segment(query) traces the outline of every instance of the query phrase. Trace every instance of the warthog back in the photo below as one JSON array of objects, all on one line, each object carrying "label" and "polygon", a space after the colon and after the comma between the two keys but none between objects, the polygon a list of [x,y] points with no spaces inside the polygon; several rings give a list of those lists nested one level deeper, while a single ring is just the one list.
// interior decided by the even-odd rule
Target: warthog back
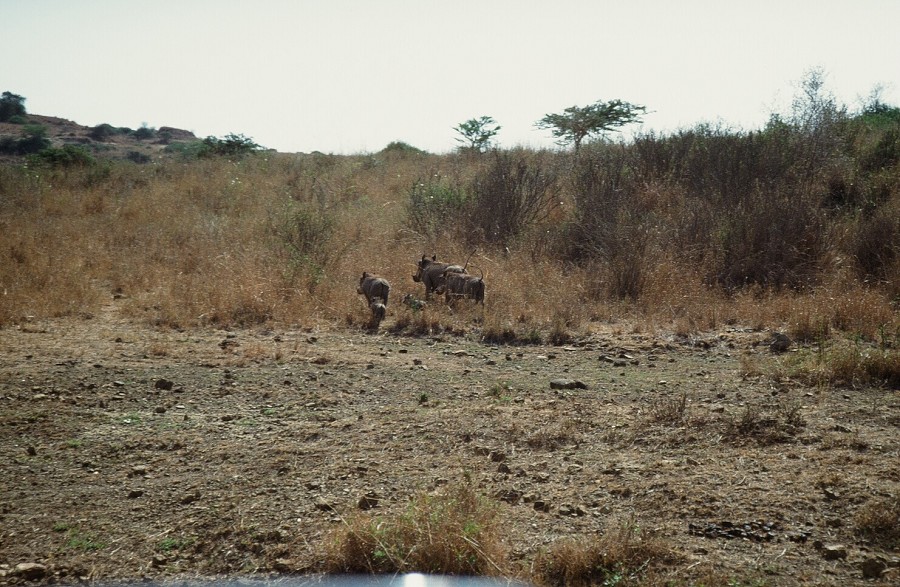
[{"label": "warthog back", "polygon": [[376,275],[364,271],[360,280],[357,292],[365,296],[368,303],[371,304],[374,298],[381,298],[383,304],[386,306],[388,301],[390,286],[387,280]]}]

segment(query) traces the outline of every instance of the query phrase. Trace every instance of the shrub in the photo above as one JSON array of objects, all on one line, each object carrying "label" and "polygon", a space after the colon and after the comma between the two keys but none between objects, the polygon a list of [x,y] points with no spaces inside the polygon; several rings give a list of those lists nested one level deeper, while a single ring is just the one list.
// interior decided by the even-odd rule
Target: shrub
[{"label": "shrub", "polygon": [[386,146],[381,152],[381,154],[395,154],[404,156],[411,155],[426,155],[427,152],[402,141],[393,141]]},{"label": "shrub", "polygon": [[94,141],[103,141],[116,134],[118,134],[118,130],[107,123],[102,123],[92,128],[89,135]]},{"label": "shrub", "polygon": [[143,124],[139,129],[135,130],[133,134],[134,137],[139,140],[143,140],[152,139],[156,134],[156,129],[149,127]]},{"label": "shrub", "polygon": [[466,238],[470,244],[487,243],[504,246],[532,225],[547,219],[559,205],[560,189],[557,172],[548,157],[537,157],[532,162],[525,151],[497,151],[492,151],[490,162],[486,168],[480,171],[472,181],[470,189],[471,197],[466,206]]},{"label": "shrub", "polygon": [[467,200],[467,193],[461,186],[447,178],[436,173],[431,175],[425,180],[417,180],[410,190],[406,211],[407,215],[407,225],[417,233],[433,239],[442,234],[453,234],[458,228],[457,223],[462,214],[462,210]]},{"label": "shrub", "polygon": [[31,156],[30,161],[34,164],[43,164],[55,167],[61,167],[65,168],[74,167],[88,167],[97,163],[94,157],[83,147],[72,145],[65,145],[58,148],[52,147],[44,149],[35,155]]},{"label": "shrub", "polygon": [[24,127],[23,132],[24,136],[16,142],[16,148],[17,154],[24,155],[36,153],[51,146],[51,142],[47,136],[47,131],[44,126],[35,124],[29,124]]},{"label": "shrub", "polygon": [[257,151],[262,148],[250,138],[240,134],[228,134],[222,139],[212,136],[208,137],[202,141],[202,146],[198,156],[205,157],[219,156],[230,157],[241,157]]}]

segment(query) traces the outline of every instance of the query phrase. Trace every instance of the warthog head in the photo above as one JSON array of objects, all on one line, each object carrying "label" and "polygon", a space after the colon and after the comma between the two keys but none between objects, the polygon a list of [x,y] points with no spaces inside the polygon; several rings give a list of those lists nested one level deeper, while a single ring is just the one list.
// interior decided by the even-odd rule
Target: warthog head
[{"label": "warthog head", "polygon": [[374,298],[380,298],[383,304],[387,305],[390,289],[390,285],[385,279],[373,274],[367,272],[363,272],[356,292],[365,296],[368,303],[371,304]]},{"label": "warthog head", "polygon": [[424,284],[426,291],[426,299],[430,299],[432,291],[441,293],[444,285],[445,279],[444,275],[448,272],[455,273],[465,273],[463,267],[446,263],[438,263],[434,254],[430,260],[424,254],[419,262],[417,262],[417,271],[412,277],[415,282],[420,282]]}]

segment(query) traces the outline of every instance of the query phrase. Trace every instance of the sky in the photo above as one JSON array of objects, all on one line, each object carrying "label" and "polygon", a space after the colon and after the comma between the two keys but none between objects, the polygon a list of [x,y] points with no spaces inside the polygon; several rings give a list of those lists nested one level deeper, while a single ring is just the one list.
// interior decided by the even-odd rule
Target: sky
[{"label": "sky", "polygon": [[879,86],[882,101],[900,106],[900,0],[551,0],[22,0],[0,0],[0,38],[4,52],[0,65],[0,89],[23,96],[28,113],[58,116],[85,125],[175,127],[193,131],[199,137],[240,134],[281,152],[374,153],[396,140],[439,154],[459,147],[454,126],[473,118],[490,115],[502,127],[495,139],[501,147],[555,147],[551,132],[534,127],[544,115],[617,98],[649,109],[642,123],[628,131],[668,133],[706,122],[748,131],[763,126],[773,112],[787,113],[801,81],[814,68],[825,73],[825,89],[853,110]]}]

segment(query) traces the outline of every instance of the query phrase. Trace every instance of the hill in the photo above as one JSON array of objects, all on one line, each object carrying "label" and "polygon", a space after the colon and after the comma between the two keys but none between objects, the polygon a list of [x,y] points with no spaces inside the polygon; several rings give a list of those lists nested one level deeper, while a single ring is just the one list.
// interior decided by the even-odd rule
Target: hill
[{"label": "hill", "polygon": [[[167,146],[178,143],[189,143],[199,140],[191,131],[165,126],[156,129],[145,127],[134,129],[103,124],[95,126],[85,126],[64,118],[34,114],[26,114],[22,123],[0,122],[0,141],[22,139],[27,135],[28,129],[38,125],[44,129],[52,147],[63,147],[67,145],[81,146],[89,150],[94,156],[110,159],[123,159],[142,160],[163,153]],[[9,161],[19,159],[21,155],[0,152],[0,160]]]}]

